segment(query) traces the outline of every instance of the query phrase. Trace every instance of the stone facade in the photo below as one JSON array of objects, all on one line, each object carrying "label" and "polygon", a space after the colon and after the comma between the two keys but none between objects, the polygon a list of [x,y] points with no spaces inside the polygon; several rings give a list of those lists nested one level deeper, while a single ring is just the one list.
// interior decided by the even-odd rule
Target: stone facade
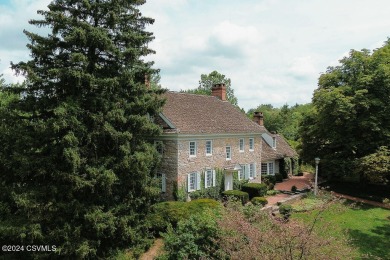
[{"label": "stone facade", "polygon": [[[163,140],[164,148],[164,152],[160,170],[166,177],[166,192],[164,196],[167,199],[172,199],[172,195],[174,190],[174,183],[177,183],[178,187],[185,187],[187,190],[187,177],[189,173],[196,172],[201,172],[207,169],[222,169],[231,168],[238,164],[247,164],[256,163],[256,177],[260,182],[261,174],[261,135],[257,134],[244,134],[242,135],[227,136],[209,135],[185,137],[178,137],[172,140],[167,139]],[[206,141],[212,141],[212,155],[206,155]],[[190,156],[190,142],[196,142],[196,156]],[[226,146],[231,147],[231,160],[226,160]],[[254,148],[252,152],[249,148],[249,140],[251,137],[254,141]],[[239,143],[240,139],[244,139],[244,150],[240,151]]]}]

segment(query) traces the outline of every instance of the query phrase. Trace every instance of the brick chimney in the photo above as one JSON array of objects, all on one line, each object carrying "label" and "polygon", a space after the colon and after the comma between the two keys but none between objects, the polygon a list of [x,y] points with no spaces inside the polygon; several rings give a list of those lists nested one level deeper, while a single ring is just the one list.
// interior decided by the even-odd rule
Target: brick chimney
[{"label": "brick chimney", "polygon": [[261,112],[254,112],[253,119],[253,121],[260,125],[260,126],[264,126],[263,115],[263,113]]},{"label": "brick chimney", "polygon": [[211,95],[218,98],[223,101],[226,101],[226,88],[225,84],[221,83],[222,84],[214,84],[212,88],[212,92]]}]

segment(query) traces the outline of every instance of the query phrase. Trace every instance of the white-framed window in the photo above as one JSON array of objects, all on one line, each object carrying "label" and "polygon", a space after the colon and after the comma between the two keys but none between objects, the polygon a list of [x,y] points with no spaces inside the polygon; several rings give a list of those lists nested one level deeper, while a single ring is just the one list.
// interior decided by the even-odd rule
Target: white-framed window
[{"label": "white-framed window", "polygon": [[275,148],[276,148],[276,137],[273,137],[272,140],[272,147]]},{"label": "white-framed window", "polygon": [[249,178],[252,179],[256,177],[256,167],[255,163],[251,163],[250,165],[249,163]]},{"label": "white-framed window", "polygon": [[231,151],[231,147],[230,146],[226,146],[226,150],[225,148],[226,152],[226,160],[231,160],[232,156]]},{"label": "white-framed window", "polygon": [[254,151],[254,138],[249,138],[249,151]]},{"label": "white-framed window", "polygon": [[274,162],[264,162],[266,163],[261,163],[261,174],[266,175],[274,175]]},{"label": "white-framed window", "polygon": [[157,173],[157,174],[156,178],[157,177],[159,181],[159,187],[161,188],[161,192],[164,193],[166,192],[166,178],[165,174],[161,173]]},{"label": "white-framed window", "polygon": [[268,165],[268,174],[272,174],[273,176],[274,172],[274,162],[269,162]]},{"label": "white-framed window", "polygon": [[163,142],[161,141],[154,141],[154,144],[158,153],[162,155],[164,151],[163,146]]},{"label": "white-framed window", "polygon": [[192,157],[196,157],[197,150],[197,146],[195,141],[190,141],[189,144],[189,156]]},{"label": "white-framed window", "polygon": [[244,144],[245,146],[244,138],[240,138],[239,141],[239,152],[244,152]]},{"label": "white-framed window", "polygon": [[244,180],[245,178],[245,169],[243,165],[239,171],[238,169],[238,180]]},{"label": "white-framed window", "polygon": [[266,163],[261,163],[261,174],[264,175],[268,174],[268,164]]},{"label": "white-framed window", "polygon": [[187,187],[188,192],[191,192],[196,190],[200,190],[200,180],[201,182],[200,173],[198,172],[192,172],[187,175]]},{"label": "white-framed window", "polygon": [[206,140],[206,156],[208,156],[212,155],[213,148],[212,147],[212,140]]},{"label": "white-framed window", "polygon": [[205,172],[205,178],[204,182],[205,184],[205,188],[207,188],[216,186],[216,174],[215,170],[209,169],[208,168]]}]

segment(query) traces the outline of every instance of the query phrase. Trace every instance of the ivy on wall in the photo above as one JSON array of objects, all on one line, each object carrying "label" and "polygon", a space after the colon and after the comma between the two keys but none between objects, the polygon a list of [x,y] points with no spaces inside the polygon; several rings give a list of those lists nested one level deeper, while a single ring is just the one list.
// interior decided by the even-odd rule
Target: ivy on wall
[{"label": "ivy on wall", "polygon": [[[202,171],[200,175],[201,179],[200,185],[200,189],[192,192],[187,192],[187,183],[185,183],[179,187],[176,182],[174,185],[174,199],[178,201],[186,201],[190,198],[191,200],[195,199],[204,198],[220,199],[222,193],[225,189],[225,170],[216,168],[215,171],[215,186],[206,188],[205,185],[205,174],[206,170]],[[239,180],[238,175],[238,171],[233,171],[233,190],[240,190],[242,185],[248,182],[248,180]]]}]

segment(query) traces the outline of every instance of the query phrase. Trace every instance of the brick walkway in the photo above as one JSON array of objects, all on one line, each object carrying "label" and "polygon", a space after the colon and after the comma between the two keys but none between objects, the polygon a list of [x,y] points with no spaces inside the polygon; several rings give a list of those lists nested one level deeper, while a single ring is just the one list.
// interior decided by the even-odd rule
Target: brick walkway
[{"label": "brick walkway", "polygon": [[296,186],[298,190],[307,189],[311,187],[314,182],[314,175],[312,174],[307,173],[302,176],[293,176],[286,180],[280,183],[276,183],[275,187],[274,188],[275,190],[286,191],[291,191],[292,186]]},{"label": "brick walkway", "polygon": [[[309,189],[314,186],[314,174],[305,173],[304,176],[294,176],[280,183],[276,183],[274,189],[281,191],[291,191],[291,187],[295,185],[298,190]],[[351,196],[338,193],[332,191],[332,194],[338,197],[344,198],[345,199],[354,201],[368,204],[379,207],[386,208],[390,209],[390,205],[385,204],[380,202],[372,201]],[[285,194],[281,193],[273,196],[267,197],[268,202],[268,206],[276,205],[277,202],[285,200],[294,195]]]},{"label": "brick walkway", "polygon": [[[292,186],[296,186],[298,190],[309,189],[314,181],[314,175],[312,174],[307,173],[303,175],[305,176],[293,176],[286,180],[280,183],[276,183],[275,187],[274,188],[275,190],[284,191],[291,191]],[[292,196],[292,195],[280,193],[276,195],[267,197],[268,205],[269,206],[276,205],[277,203],[278,202],[283,201]]]}]

